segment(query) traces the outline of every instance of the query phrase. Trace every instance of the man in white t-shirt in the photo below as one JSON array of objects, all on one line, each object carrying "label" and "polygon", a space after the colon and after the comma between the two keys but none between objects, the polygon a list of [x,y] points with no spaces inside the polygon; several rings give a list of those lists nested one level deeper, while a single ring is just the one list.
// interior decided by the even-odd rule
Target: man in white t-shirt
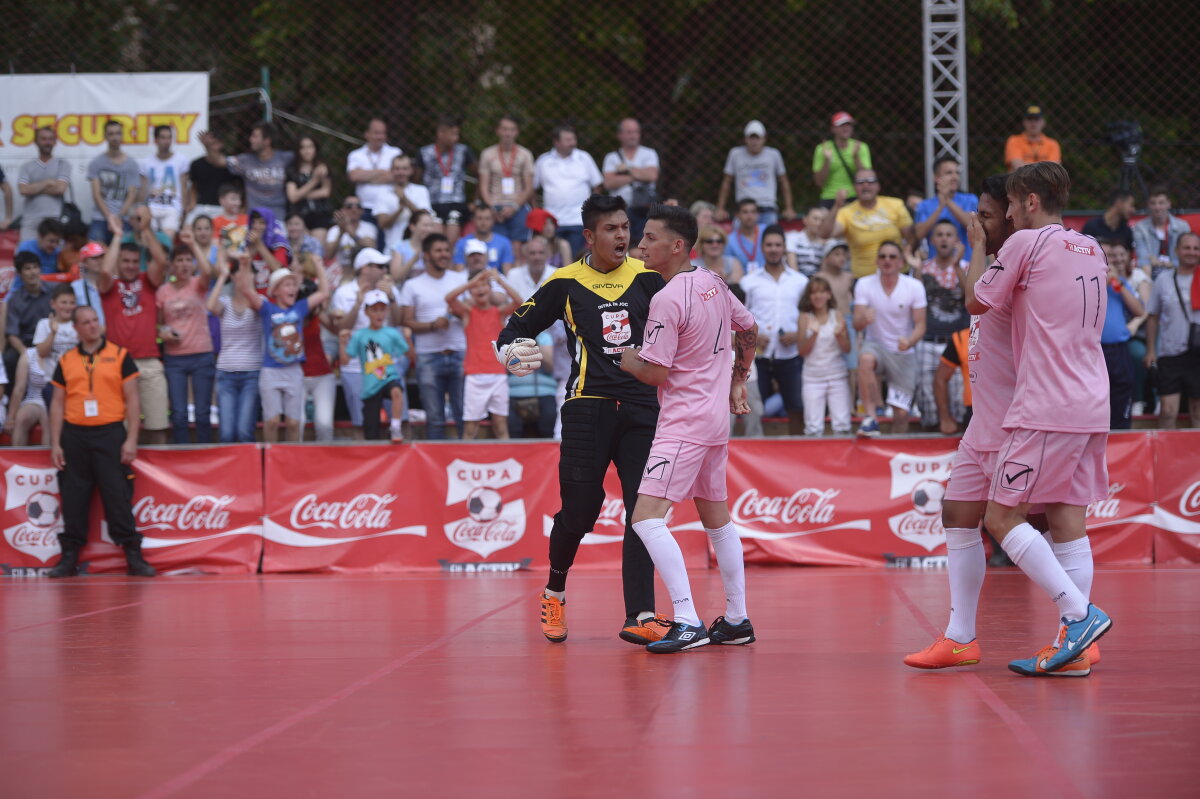
[{"label": "man in white t-shirt", "polygon": [[452,254],[449,238],[439,233],[427,235],[422,244],[425,272],[408,280],[401,291],[400,312],[402,325],[412,330],[417,362],[420,395],[427,422],[427,438],[435,440],[445,439],[445,406],[448,400],[458,430],[462,431],[463,413],[463,363],[466,347],[466,338],[461,320],[450,312],[444,297],[454,285],[465,285],[468,276],[465,271],[450,271]]},{"label": "man in white t-shirt", "polygon": [[377,197],[373,209],[378,226],[384,237],[384,252],[394,251],[403,240],[405,231],[414,212],[422,209],[432,212],[431,198],[428,188],[411,180],[414,171],[410,157],[405,155],[399,155],[392,159],[390,171],[392,183],[388,190]]},{"label": "man in white t-shirt", "polygon": [[355,252],[364,247],[376,247],[376,229],[374,225],[363,221],[363,207],[360,199],[353,195],[345,197],[341,208],[334,213],[335,225],[328,230],[325,243],[325,256],[327,260],[336,258],[338,265],[344,270],[350,270]]},{"label": "man in white t-shirt", "polygon": [[656,182],[659,177],[659,157],[654,149],[641,146],[641,130],[639,122],[632,118],[625,118],[619,124],[616,132],[620,147],[604,157],[602,168],[605,188],[611,195],[623,197],[627,204],[630,223],[630,241],[636,243],[641,241],[649,207],[656,197]]},{"label": "man in white t-shirt", "polygon": [[904,262],[900,246],[892,241],[880,244],[876,259],[877,272],[859,279],[855,285],[853,322],[856,330],[866,332],[866,338],[859,355],[859,378],[860,396],[866,410],[858,435],[879,436],[879,428],[874,409],[882,405],[881,378],[888,382],[887,402],[893,409],[892,433],[906,434],[917,381],[916,343],[924,336],[926,324],[926,291],[921,281],[899,272]]},{"label": "man in white t-shirt", "polygon": [[356,193],[364,209],[378,215],[377,205],[382,197],[390,193],[390,185],[394,181],[391,167],[394,158],[402,153],[400,148],[387,144],[387,125],[381,118],[371,118],[364,134],[366,142],[363,146],[350,152],[347,158],[347,177],[356,185]]},{"label": "man in white t-shirt", "polygon": [[525,251],[526,264],[509,270],[506,279],[515,290],[526,299],[533,295],[536,290],[552,273],[554,269],[547,269],[547,264],[550,253],[549,243],[542,237],[534,237],[527,243]]},{"label": "man in white t-shirt", "polygon": [[[399,323],[399,306],[401,295],[388,273],[390,258],[377,250],[369,247],[359,251],[353,262],[356,278],[338,287],[332,296],[330,308],[333,321],[339,330],[356,331],[370,325],[362,300],[370,290],[379,289],[391,298],[392,317],[387,324],[395,325]],[[353,358],[341,366],[341,380],[344,394],[354,430],[354,438],[361,440],[363,431],[362,390],[362,365],[359,359]]]},{"label": "man in white t-shirt", "polygon": [[157,150],[155,154],[142,159],[139,165],[141,174],[143,196],[150,210],[153,229],[173,238],[180,228],[183,206],[183,198],[189,193],[188,174],[191,162],[186,156],[172,152],[173,131],[170,125],[159,125],[154,127],[154,137]]},{"label": "man in white t-shirt", "polygon": [[554,130],[553,149],[539,156],[535,164],[534,181],[535,188],[541,188],[543,197],[542,206],[558,220],[558,234],[571,245],[572,258],[578,258],[584,248],[582,204],[592,194],[598,191],[605,180],[591,155],[577,148],[577,138],[573,126],[561,125]]}]

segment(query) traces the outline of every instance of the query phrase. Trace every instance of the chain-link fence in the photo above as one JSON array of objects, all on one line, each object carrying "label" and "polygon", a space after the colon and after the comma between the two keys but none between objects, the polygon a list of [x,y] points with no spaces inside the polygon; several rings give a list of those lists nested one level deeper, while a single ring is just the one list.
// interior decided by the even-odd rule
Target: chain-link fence
[{"label": "chain-link fence", "polygon": [[[372,115],[388,121],[393,142],[409,150],[433,140],[434,120],[444,112],[462,115],[464,140],[478,151],[492,142],[496,117],[508,111],[524,120],[521,141],[537,153],[548,150],[550,129],[564,119],[575,123],[583,147],[598,157],[613,148],[615,123],[627,114],[641,119],[644,143],[660,151],[663,192],[684,200],[715,199],[726,154],[749,119],[760,118],[785,158],[799,208],[817,199],[810,172],[813,147],[828,135],[829,115],[844,108],[858,119],[857,136],[869,142],[887,195],[925,186],[921,6],[919,0],[775,0],[750,3],[731,0],[616,0],[606,3],[445,0],[427,4],[282,0],[183,2],[164,0],[23,0],[4,15],[0,43],[13,72],[211,70],[214,96],[262,85],[265,76],[274,107],[285,113],[283,131],[293,138],[308,130],[290,118],[298,117],[357,138]],[[1111,121],[1139,122],[1145,138],[1141,172],[1147,184],[1167,182],[1178,206],[1200,207],[1200,130],[1196,129],[1200,84],[1186,73],[1200,25],[1191,0],[968,0],[969,170],[973,181],[1002,169],[1005,138],[1020,130],[1021,109],[1034,102],[1047,109],[1047,133],[1059,140],[1075,184],[1071,206],[1098,209],[1118,180],[1121,160],[1105,136]],[[245,130],[264,113],[256,100],[239,98],[213,104],[214,125],[232,148],[243,149]],[[354,145],[329,133],[318,134],[329,161],[337,165]]]}]

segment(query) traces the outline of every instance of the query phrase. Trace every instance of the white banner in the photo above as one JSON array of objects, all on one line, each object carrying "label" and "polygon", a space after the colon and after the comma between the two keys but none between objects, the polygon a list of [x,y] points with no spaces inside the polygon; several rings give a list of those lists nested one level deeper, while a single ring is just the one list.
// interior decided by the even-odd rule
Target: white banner
[{"label": "white banner", "polygon": [[89,160],[105,151],[104,126],[110,120],[120,121],[125,129],[123,151],[137,161],[154,153],[153,128],[159,124],[173,127],[176,142],[174,151],[195,159],[205,152],[197,141],[197,134],[208,127],[209,74],[202,72],[149,73],[0,75],[0,163],[10,184],[14,186],[15,215],[21,213],[22,200],[15,188],[22,163],[36,158],[35,131],[42,126],[56,130],[58,142],[53,154],[70,162],[74,200],[81,209],[85,223],[90,220],[94,202],[85,176]]}]

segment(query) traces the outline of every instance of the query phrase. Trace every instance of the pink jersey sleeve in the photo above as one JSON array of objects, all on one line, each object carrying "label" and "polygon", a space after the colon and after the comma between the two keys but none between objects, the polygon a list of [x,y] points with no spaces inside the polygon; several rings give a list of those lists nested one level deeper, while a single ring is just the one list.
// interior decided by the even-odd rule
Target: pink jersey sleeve
[{"label": "pink jersey sleeve", "polygon": [[731,326],[734,331],[743,331],[748,330],[755,325],[755,319],[740,300],[727,291],[731,305],[730,312]]},{"label": "pink jersey sleeve", "polygon": [[1011,297],[1016,289],[1024,287],[1030,260],[1030,253],[1039,231],[1031,230],[1022,230],[1015,233],[1004,243],[992,265],[983,274],[974,287],[976,298],[991,309],[1003,306],[1007,298]]},{"label": "pink jersey sleeve", "polygon": [[642,360],[668,368],[673,366],[679,341],[679,326],[682,316],[678,292],[660,291],[652,298],[646,324],[642,349],[640,355]]}]

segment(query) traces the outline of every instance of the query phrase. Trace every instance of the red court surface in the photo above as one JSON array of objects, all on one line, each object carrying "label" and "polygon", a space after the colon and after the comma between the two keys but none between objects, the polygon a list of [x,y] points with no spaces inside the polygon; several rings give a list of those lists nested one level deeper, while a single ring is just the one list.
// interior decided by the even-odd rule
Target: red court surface
[{"label": "red court surface", "polygon": [[[1195,797],[1200,776],[1200,571],[1192,569],[1108,569],[1097,572],[1095,597],[1115,620],[1102,645],[1103,661],[1088,678],[1028,679],[1008,672],[1007,660],[1032,654],[1053,635],[1053,605],[1013,569],[989,572],[979,629],[984,662],[966,671],[919,672],[901,665],[902,655],[927,644],[947,613],[945,572],[853,569],[756,568],[748,572],[750,607],[760,641],[748,647],[709,647],[661,657],[620,642],[620,576],[609,572],[579,572],[568,583],[569,642],[552,646],[539,635],[535,595],[542,575],[295,576],[227,578],[8,580],[1,584],[0,797],[267,797],[916,796]],[[722,610],[719,574],[696,574],[693,585],[706,621]]]}]

